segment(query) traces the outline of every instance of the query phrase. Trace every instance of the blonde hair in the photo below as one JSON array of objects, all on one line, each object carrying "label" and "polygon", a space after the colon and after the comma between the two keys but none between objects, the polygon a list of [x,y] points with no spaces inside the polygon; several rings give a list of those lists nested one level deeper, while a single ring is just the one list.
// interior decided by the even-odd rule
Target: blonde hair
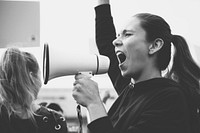
[{"label": "blonde hair", "polygon": [[11,114],[17,115],[20,117],[19,113],[22,111],[26,113],[24,114],[29,118],[34,121],[35,120],[33,115],[34,113],[32,106],[33,102],[37,97],[39,90],[41,86],[40,78],[38,78],[39,65],[35,57],[31,54],[27,52],[23,52],[21,51],[17,48],[8,48],[3,55],[2,58],[0,66],[0,103],[1,107],[2,105],[6,107],[9,116],[11,116]]}]

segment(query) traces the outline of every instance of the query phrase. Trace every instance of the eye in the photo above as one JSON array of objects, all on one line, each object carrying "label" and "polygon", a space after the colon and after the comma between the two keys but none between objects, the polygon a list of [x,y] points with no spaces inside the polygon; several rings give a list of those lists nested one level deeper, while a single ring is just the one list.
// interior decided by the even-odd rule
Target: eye
[{"label": "eye", "polygon": [[131,36],[133,34],[131,33],[125,33],[124,36],[127,37]]}]

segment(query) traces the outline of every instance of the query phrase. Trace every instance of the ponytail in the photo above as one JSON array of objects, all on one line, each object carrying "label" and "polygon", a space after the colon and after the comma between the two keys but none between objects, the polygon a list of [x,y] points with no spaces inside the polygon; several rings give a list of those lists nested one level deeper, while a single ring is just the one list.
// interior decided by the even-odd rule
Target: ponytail
[{"label": "ponytail", "polygon": [[[200,114],[199,108],[200,110],[200,87],[199,83],[200,77],[200,68],[195,62],[193,59],[188,46],[187,43],[184,38],[178,35],[173,35],[171,34],[171,30],[169,25],[162,17],[155,15],[147,13],[141,13],[134,16],[138,17],[140,20],[140,24],[142,28],[146,31],[146,39],[148,42],[152,42],[156,40],[154,39],[161,38],[164,42],[164,44],[162,48],[158,51],[157,56],[156,64],[158,69],[162,71],[165,77],[174,80],[179,84],[182,86],[181,89],[185,95],[186,101],[188,102],[188,106],[191,116],[191,129],[197,131],[194,133],[200,133],[200,119],[198,123],[198,120],[197,120],[200,116],[198,117],[196,116]],[[172,62],[170,62],[171,56],[171,45],[173,42],[175,49],[175,53],[174,57]]]},{"label": "ponytail", "polygon": [[[171,76],[172,78],[177,80],[182,86],[186,88],[193,94],[195,103],[198,108],[200,108],[200,87],[199,83],[200,79],[200,68],[193,59],[186,41],[182,36],[177,35],[173,35],[172,39],[172,43],[174,44],[176,50],[175,52],[174,59],[174,63],[171,70]],[[173,78],[172,76],[173,74]]]},{"label": "ponytail", "polygon": [[182,88],[185,94],[185,95],[190,96],[186,98],[188,99],[189,97],[189,107],[191,110],[191,119],[192,117],[191,123],[191,127],[194,133],[199,133],[200,129],[200,87],[199,83],[200,77],[200,69],[193,59],[186,41],[182,36],[177,35],[173,35],[172,38],[172,43],[174,44],[175,48],[174,62],[172,68],[170,72],[170,78],[174,79],[184,88]]}]

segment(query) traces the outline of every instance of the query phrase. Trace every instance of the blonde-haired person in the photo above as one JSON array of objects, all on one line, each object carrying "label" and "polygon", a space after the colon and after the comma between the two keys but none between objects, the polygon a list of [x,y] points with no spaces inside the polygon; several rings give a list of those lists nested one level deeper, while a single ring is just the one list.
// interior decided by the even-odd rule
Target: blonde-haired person
[{"label": "blonde-haired person", "polygon": [[67,133],[66,122],[64,117],[55,111],[49,109],[38,105],[34,103],[37,98],[39,92],[42,84],[41,79],[41,74],[39,66],[35,56],[30,53],[21,51],[17,48],[8,48],[2,56],[0,64],[0,98],[1,96],[0,103],[0,131],[4,133],[52,133],[56,132],[61,133]]}]

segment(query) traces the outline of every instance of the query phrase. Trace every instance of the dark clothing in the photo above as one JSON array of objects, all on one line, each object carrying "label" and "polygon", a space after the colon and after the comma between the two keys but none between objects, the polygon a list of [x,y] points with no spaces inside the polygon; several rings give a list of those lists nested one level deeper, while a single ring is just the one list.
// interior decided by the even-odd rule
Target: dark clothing
[{"label": "dark clothing", "polygon": [[186,101],[183,93],[179,87],[176,83],[168,79],[162,78],[156,78],[158,79],[153,79],[134,84],[134,87],[128,85],[125,89],[120,95],[109,111],[108,116],[93,122],[88,126],[90,130],[96,133],[156,133],[190,133],[189,118]]},{"label": "dark clothing", "polygon": [[3,133],[67,133],[67,127],[65,119],[62,115],[58,113],[53,110],[44,107],[40,107],[35,113],[34,117],[36,121],[37,125],[34,125],[32,121],[29,119],[22,119],[17,116],[11,115],[9,119],[8,114],[6,108],[3,106],[2,106],[0,114],[0,132]]},{"label": "dark clothing", "polygon": [[110,5],[104,4],[106,5],[101,5],[95,8],[96,12],[96,41],[100,54],[108,56],[110,58],[111,64],[109,69],[108,74],[119,96],[108,112],[108,116],[94,120],[88,126],[91,133],[193,133],[189,122],[190,118],[188,106],[184,93],[183,88],[178,85],[175,81],[169,79],[163,78],[156,78],[134,84],[134,86],[130,85],[130,79],[122,77],[120,71],[118,67],[118,61],[116,57],[112,43],[116,36],[115,29],[112,18],[110,10]]}]

